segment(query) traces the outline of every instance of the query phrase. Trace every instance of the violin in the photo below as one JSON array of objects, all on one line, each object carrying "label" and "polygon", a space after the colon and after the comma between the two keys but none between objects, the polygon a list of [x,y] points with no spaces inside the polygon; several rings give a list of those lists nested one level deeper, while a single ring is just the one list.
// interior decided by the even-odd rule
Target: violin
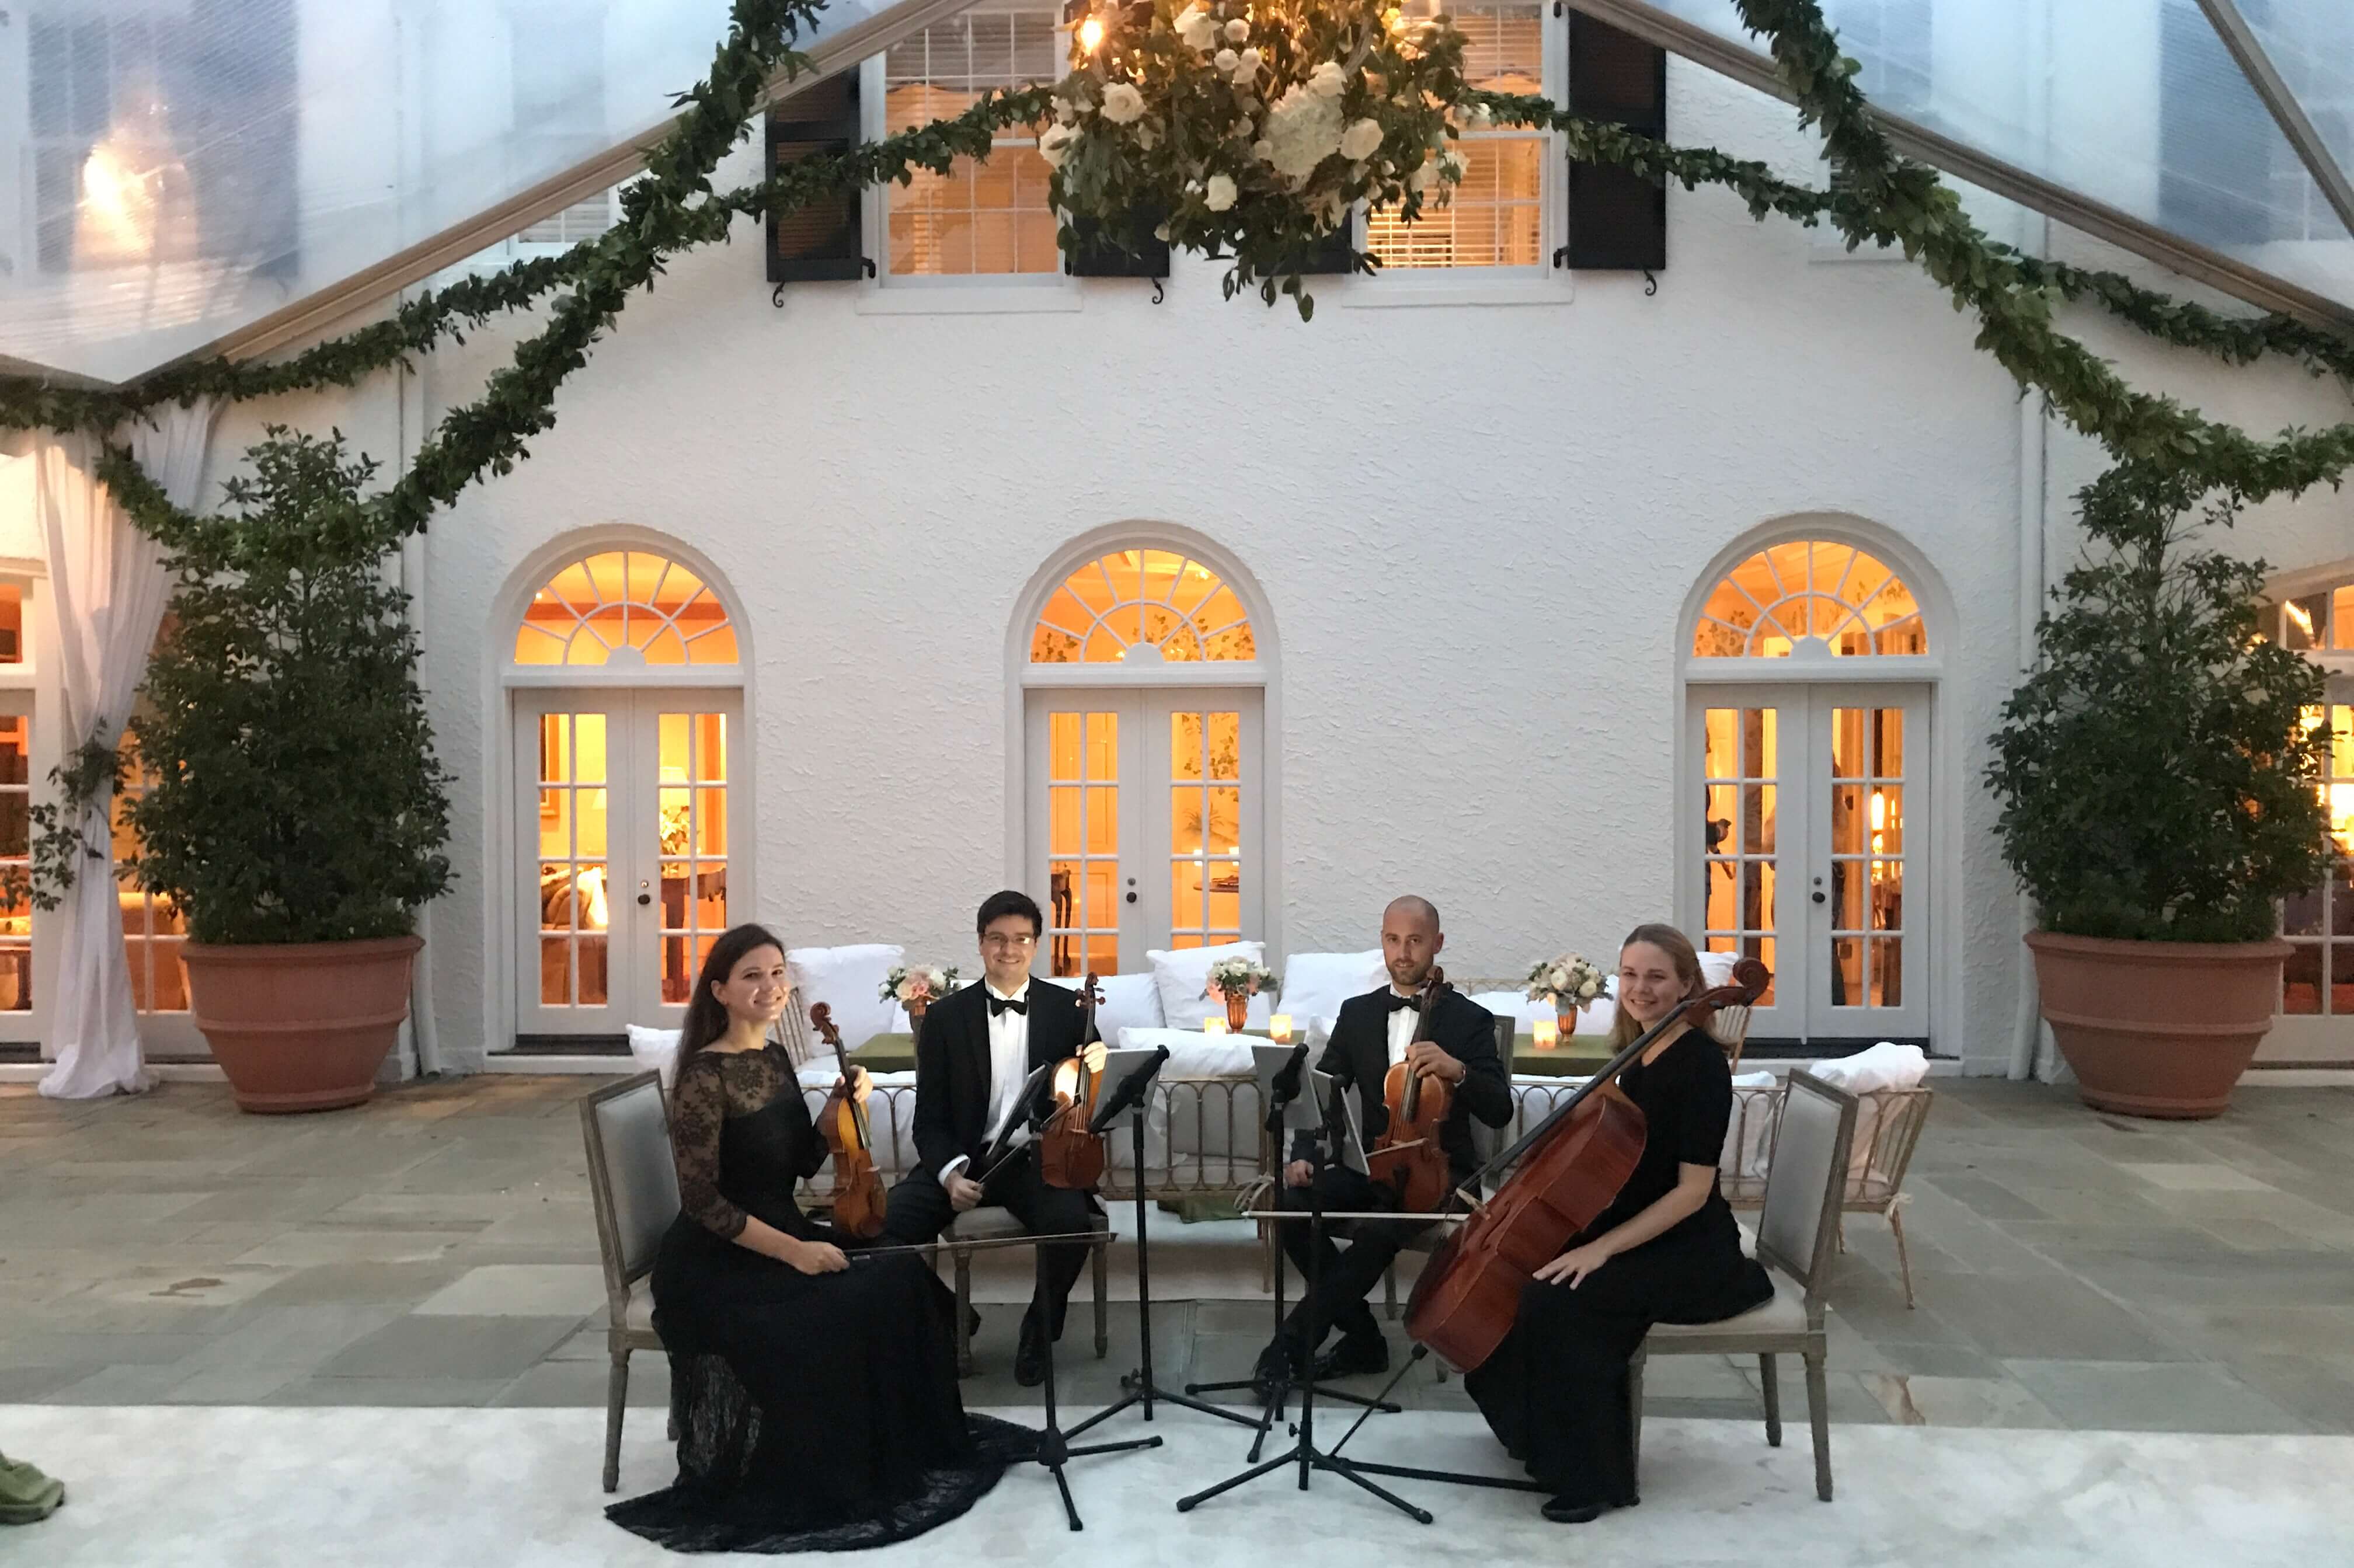
[{"label": "violin", "polygon": [[1058,1063],[1051,1077],[1052,1109],[1040,1138],[1040,1174],[1046,1186],[1092,1192],[1101,1181],[1106,1164],[1105,1138],[1088,1130],[1101,1087],[1101,1075],[1088,1067],[1084,1046],[1097,1038],[1095,1011],[1102,1000],[1097,975],[1090,970],[1078,992],[1082,1008],[1081,1053]]},{"label": "violin", "polygon": [[1606,1211],[1635,1170],[1646,1143],[1646,1118],[1617,1084],[1617,1075],[1681,1020],[1702,1029],[1714,1009],[1752,1005],[1771,981],[1771,972],[1754,958],[1734,964],[1732,983],[1690,996],[1617,1054],[1603,1069],[1522,1139],[1498,1155],[1479,1174],[1511,1169],[1490,1200],[1433,1254],[1412,1294],[1407,1315],[1408,1334],[1461,1372],[1474,1371],[1487,1361],[1514,1325],[1522,1293],[1535,1270],[1552,1259]]},{"label": "violin", "polygon": [[[1454,1097],[1451,1087],[1437,1078],[1418,1074],[1404,1060],[1389,1067],[1384,1082],[1385,1125],[1366,1161],[1372,1180],[1393,1189],[1404,1212],[1436,1211],[1452,1191],[1451,1170],[1439,1135],[1450,1113]],[[1441,969],[1434,966],[1421,999],[1419,1018],[1412,1037],[1414,1044],[1435,1041],[1434,1021],[1442,994],[1449,989]]]},{"label": "violin", "polygon": [[822,1109],[822,1126],[832,1153],[834,1173],[832,1205],[834,1227],[856,1238],[870,1239],[882,1233],[888,1198],[873,1158],[869,1123],[863,1099],[854,1092],[847,1061],[837,1026],[832,1021],[829,1004],[818,1002],[809,1012],[811,1025],[842,1062],[843,1080]]}]

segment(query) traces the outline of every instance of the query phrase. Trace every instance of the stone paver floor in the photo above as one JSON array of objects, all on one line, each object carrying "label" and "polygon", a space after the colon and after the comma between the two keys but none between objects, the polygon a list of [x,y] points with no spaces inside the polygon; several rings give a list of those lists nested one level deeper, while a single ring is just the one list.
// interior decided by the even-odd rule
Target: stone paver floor
[{"label": "stone paver floor", "polygon": [[[495,1076],[401,1087],[356,1112],[285,1119],[239,1116],[220,1086],[170,1084],[142,1098],[67,1105],[0,1087],[0,1404],[601,1405],[604,1394],[603,1301],[574,1101],[595,1079]],[[2354,1090],[2247,1088],[2217,1122],[2171,1125],[2095,1115],[2062,1089],[1984,1080],[1944,1080],[1909,1181],[1907,1224],[1921,1305],[1905,1308],[1886,1225],[1855,1218],[1833,1289],[1831,1414],[1847,1422],[2222,1433],[2354,1433]],[[1155,1307],[1161,1383],[1243,1375],[1268,1325],[1254,1267],[1235,1266],[1228,1298]],[[1746,1417],[1755,1413],[1755,1368],[1709,1357],[1655,1361],[1646,1390],[1653,1414]],[[1092,1358],[1078,1303],[1064,1360],[1064,1400],[1080,1409],[1108,1401],[1136,1356],[1134,1309],[1114,1302],[1110,1356]],[[1033,1404],[1009,1377],[1017,1308],[989,1307],[966,1399],[979,1407]],[[667,1393],[659,1357],[637,1357],[631,1403],[660,1407]],[[1412,1375],[1404,1393],[1420,1406],[1459,1408],[1460,1385]]]}]

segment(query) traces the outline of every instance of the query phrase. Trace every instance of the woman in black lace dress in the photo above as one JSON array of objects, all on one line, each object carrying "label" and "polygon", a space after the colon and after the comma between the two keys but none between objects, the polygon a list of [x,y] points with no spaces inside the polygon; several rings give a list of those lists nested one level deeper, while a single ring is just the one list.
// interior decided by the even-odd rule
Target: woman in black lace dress
[{"label": "woman in black lace dress", "polygon": [[[1542,1510],[1548,1520],[1576,1524],[1638,1501],[1632,1448],[1630,1361],[1653,1322],[1707,1323],[1738,1315],[1771,1298],[1774,1286],[1761,1266],[1743,1253],[1738,1228],[1718,1184],[1718,1160],[1732,1115],[1732,1081],[1724,1049],[1706,1029],[1679,1022],[1620,1073],[1617,1083],[1646,1116],[1646,1140],[1638,1165],[1607,1209],[1523,1287],[1513,1328],[1498,1349],[1464,1383],[1506,1449],[1554,1494]],[[1622,947],[1617,981],[1617,1021],[1606,1046],[1614,1055],[1703,986],[1691,941],[1670,926],[1638,926]]]},{"label": "woman in black lace dress", "polygon": [[679,1478],[668,1489],[609,1508],[614,1522],[677,1551],[781,1552],[874,1547],[910,1538],[966,1512],[1034,1442],[1034,1434],[962,1411],[950,1336],[952,1297],[917,1255],[857,1255],[858,1244],[802,1215],[793,1190],[828,1158],[784,1049],[767,1037],[790,998],[782,945],[764,928],[744,925],[718,938],[706,959],[683,1027],[672,1116],[683,1211],[663,1240],[652,1277],[655,1324],[669,1355],[679,1431]]}]

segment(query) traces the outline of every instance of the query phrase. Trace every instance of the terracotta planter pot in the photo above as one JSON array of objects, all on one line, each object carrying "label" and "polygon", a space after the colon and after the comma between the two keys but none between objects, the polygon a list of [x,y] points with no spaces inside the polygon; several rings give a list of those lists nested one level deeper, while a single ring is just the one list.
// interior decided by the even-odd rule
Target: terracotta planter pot
[{"label": "terracotta planter pot", "polygon": [[1556,1019],[1558,1036],[1564,1041],[1574,1035],[1578,1022],[1578,1009],[1573,1008],[1557,1012]]},{"label": "terracotta planter pot", "polygon": [[2042,1016],[2052,1025],[2058,1046],[2078,1078],[2082,1099],[2094,1108],[2148,1118],[2202,1118],[2219,1116],[2272,1022],[2284,960],[2293,949],[2283,940],[2226,945],[2146,942],[2072,937],[2037,931],[2024,938],[2035,956]]},{"label": "terracotta planter pot", "polygon": [[264,1113],[323,1110],[362,1103],[372,1097],[377,1071],[397,1041],[398,1026],[408,1014],[412,964],[423,938],[411,937],[315,944],[221,946],[188,941],[184,948],[194,1021],[204,1033],[242,1110]]}]

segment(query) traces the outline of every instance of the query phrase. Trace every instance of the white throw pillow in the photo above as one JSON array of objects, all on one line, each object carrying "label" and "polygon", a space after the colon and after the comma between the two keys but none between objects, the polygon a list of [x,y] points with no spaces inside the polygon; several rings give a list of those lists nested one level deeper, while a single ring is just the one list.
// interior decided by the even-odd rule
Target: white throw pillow
[{"label": "white throw pillow", "polygon": [[[1264,963],[1264,943],[1245,941],[1220,946],[1164,951],[1150,950],[1147,954],[1159,996],[1164,1027],[1196,1031],[1205,1018],[1225,1015],[1224,1001],[1212,1001],[1204,994],[1209,970],[1214,961],[1242,956]],[[1251,997],[1246,1022],[1263,1029],[1273,1011],[1266,992]]]},{"label": "white throw pillow", "polygon": [[[1516,1022],[1516,1033],[1524,1035],[1532,1034],[1535,1022],[1558,1018],[1553,1001],[1529,999],[1522,992],[1500,991],[1473,994],[1469,999],[1497,1016],[1511,1016]],[[1575,1035],[1581,1039],[1598,1039],[1607,1034],[1615,1021],[1615,1003],[1606,995],[1588,1004],[1579,1014]]]},{"label": "white throw pillow", "polygon": [[1172,1055],[1160,1070],[1162,1078],[1189,1078],[1254,1075],[1256,1070],[1254,1047],[1267,1044],[1265,1040],[1251,1036],[1218,1035],[1165,1028],[1132,1028],[1122,1030],[1117,1037],[1120,1050],[1147,1050],[1167,1046]]},{"label": "white throw pillow", "polygon": [[[903,961],[905,950],[900,945],[868,944],[791,950],[787,955],[789,976],[804,1019],[812,1005],[826,1003],[846,1050],[854,1051],[878,1033],[908,1032],[907,1017],[896,1002],[882,1001],[879,990],[890,969]],[[811,1030],[813,1050],[824,1050]]]},{"label": "white throw pillow", "polygon": [[1704,952],[1698,955],[1701,971],[1704,988],[1715,988],[1732,983],[1734,967],[1740,955],[1718,952]]},{"label": "white throw pillow", "polygon": [[663,1088],[666,1093],[674,1087],[677,1051],[682,1033],[681,1030],[653,1028],[632,1023],[626,1026],[631,1055],[640,1071],[652,1070],[658,1073]]},{"label": "white throw pillow", "polygon": [[[1928,1065],[1925,1053],[1917,1046],[1883,1041],[1851,1056],[1818,1061],[1806,1069],[1825,1082],[1862,1097],[1879,1090],[1908,1090],[1917,1087],[1926,1076]],[[1877,1129],[1879,1103],[1868,1097],[1860,1099],[1850,1146],[1850,1182],[1860,1182],[1868,1172]]]},{"label": "white throw pillow", "polygon": [[1297,1024],[1305,1018],[1336,1015],[1342,1001],[1386,985],[1387,974],[1381,948],[1353,953],[1294,953],[1284,960],[1280,999],[1271,1011],[1289,1014]]},{"label": "white throw pillow", "polygon": [[[1118,1041],[1123,1029],[1161,1028],[1163,1022],[1158,990],[1151,973],[1145,973],[1098,977],[1102,998],[1097,1015],[1098,1033],[1105,1041]],[[1081,977],[1041,977],[1074,991],[1081,983]]]}]

